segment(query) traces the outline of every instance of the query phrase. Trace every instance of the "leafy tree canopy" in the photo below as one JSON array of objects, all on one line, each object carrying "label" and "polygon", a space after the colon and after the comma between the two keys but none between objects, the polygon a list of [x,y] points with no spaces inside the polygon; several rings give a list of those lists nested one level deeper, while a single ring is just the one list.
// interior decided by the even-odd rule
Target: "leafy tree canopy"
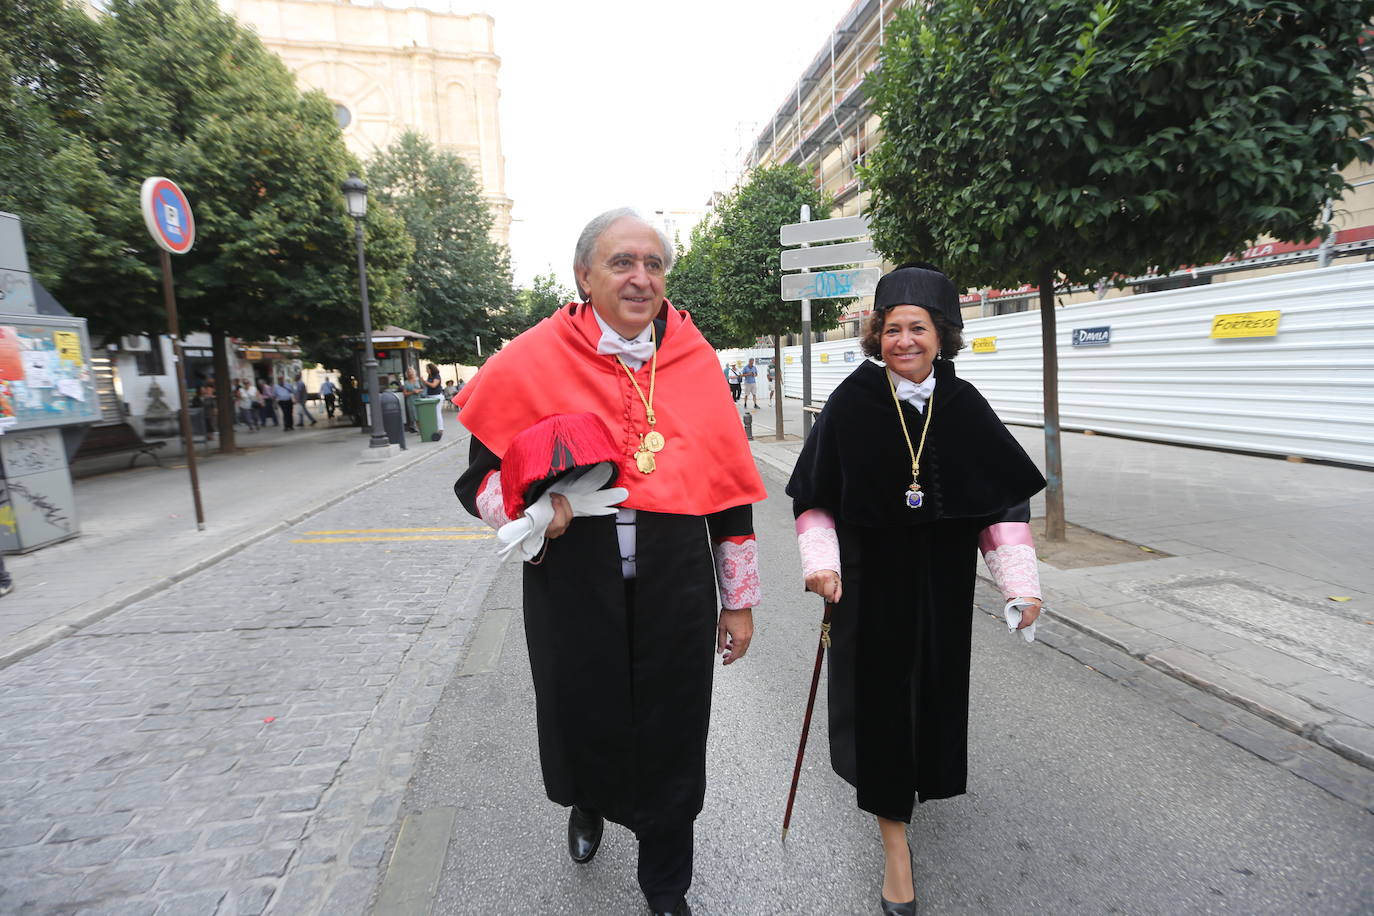
[{"label": "leafy tree canopy", "polygon": [[576,294],[559,283],[554,269],[550,266],[547,274],[536,274],[531,286],[519,289],[515,295],[515,302],[509,312],[510,334],[514,336],[532,327],[553,313],[556,309],[576,299]]},{"label": "leafy tree canopy", "polygon": [[[320,93],[300,94],[284,65],[210,0],[111,0],[105,14],[79,25],[83,12],[58,0],[19,0],[5,6],[0,28],[10,78],[3,82],[42,153],[57,159],[50,183],[74,182],[53,204],[6,181],[0,189],[0,207],[15,210],[25,221],[34,273],[74,312],[88,318],[96,335],[163,331],[165,324],[157,271],[158,254],[140,216],[139,190],[144,177],[162,174],[178,182],[191,201],[197,224],[196,246],[173,261],[183,330],[208,329],[241,337],[294,336],[309,348],[360,328],[352,226],[339,187],[355,164],[345,149],[329,103]],[[391,320],[389,311],[410,256],[410,242],[396,219],[379,208],[368,217],[368,275],[379,322]],[[46,170],[44,161],[15,166],[7,154],[0,169]]]},{"label": "leafy tree canopy", "polygon": [[[780,226],[799,221],[800,206],[809,204],[813,220],[827,219],[831,210],[830,198],[815,187],[812,176],[799,166],[784,164],[761,167],[750,174],[747,182],[727,197],[717,209],[717,219],[712,225],[709,261],[722,326],[751,340],[756,336],[801,331],[800,303],[781,300]],[[820,299],[812,301],[812,328],[817,331],[835,328],[848,300]]]},{"label": "leafy tree canopy", "polygon": [[1055,272],[1072,283],[1217,260],[1264,233],[1282,240],[1307,240],[1317,235],[1316,216],[1325,199],[1342,195],[1346,183],[1331,166],[1373,159],[1371,144],[1360,139],[1371,116],[1360,38],[1374,14],[1371,0],[1038,0],[951,0],[902,10],[887,33],[880,66],[866,85],[885,130],[862,175],[871,190],[875,245],[894,262],[918,257],[938,263],[963,285],[1013,286]]},{"label": "leafy tree canopy", "polygon": [[407,303],[414,313],[420,330],[434,338],[427,346],[427,355],[439,362],[478,363],[477,338],[483,339],[482,352],[489,354],[503,338],[514,336],[508,308],[514,299],[508,250],[491,238],[492,216],[471,167],[456,153],[437,149],[419,133],[408,131],[368,163],[368,178],[373,192],[402,219],[416,249],[405,285]]},{"label": "leafy tree canopy", "polygon": [[689,311],[695,324],[713,348],[723,349],[752,345],[757,335],[740,331],[730,321],[728,315],[723,309],[721,296],[715,282],[713,264],[714,246],[717,241],[718,227],[713,217],[699,223],[692,229],[689,246],[685,251],[680,250],[672,270],[667,277],[666,294],[676,307]]}]

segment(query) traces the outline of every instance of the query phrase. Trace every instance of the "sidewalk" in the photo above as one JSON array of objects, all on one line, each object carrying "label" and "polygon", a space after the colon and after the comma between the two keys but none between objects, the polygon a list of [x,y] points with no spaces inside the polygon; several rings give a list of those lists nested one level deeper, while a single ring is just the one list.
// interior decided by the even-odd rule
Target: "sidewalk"
[{"label": "sidewalk", "polygon": [[189,476],[180,454],[163,455],[161,467],[151,466],[145,457],[136,468],[84,476],[93,469],[83,462],[73,467],[80,537],[24,555],[4,558],[16,590],[0,602],[0,668],[154,593],[331,504],[419,461],[467,441],[466,433],[449,412],[444,439],[436,443],[421,442],[417,436],[407,435],[407,449],[386,462],[366,463],[360,460],[369,440],[358,428],[321,422],[284,434],[278,426],[236,436],[242,453],[228,456],[201,448],[197,463],[206,530],[197,532]]},{"label": "sidewalk", "polygon": [[[1054,548],[1042,540],[1043,495],[1032,502],[1048,614],[1167,673],[1240,706],[1369,768],[1374,768],[1374,566],[1370,562],[1369,506],[1374,505],[1374,472],[1072,432],[1062,438],[1067,520],[1101,545],[1068,554],[1069,562],[1056,560]],[[754,455],[788,475],[802,446],[800,401],[784,401],[786,441],[775,442],[773,406],[754,411]],[[1034,460],[1043,465],[1043,430],[1013,425],[1010,429]],[[1266,742],[1247,749],[1272,760],[1288,752]],[[1106,565],[1084,565],[1098,556],[1115,558]]]}]

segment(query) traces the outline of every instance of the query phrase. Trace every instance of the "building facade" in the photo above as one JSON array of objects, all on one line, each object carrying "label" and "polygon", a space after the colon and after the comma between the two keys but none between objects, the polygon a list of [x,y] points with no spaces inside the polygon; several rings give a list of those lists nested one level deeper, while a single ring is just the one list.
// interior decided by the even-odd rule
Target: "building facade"
[{"label": "building facade", "polygon": [[353,3],[336,0],[219,0],[223,9],[256,31],[265,46],[280,56],[296,75],[301,88],[322,90],[333,103],[348,149],[366,159],[411,128],[425,135],[439,146],[460,154],[474,170],[493,214],[493,237],[508,246],[512,200],[505,193],[504,163],[498,112],[500,58],[495,54],[493,18],[485,14],[442,12],[420,7],[398,8],[379,3]]},{"label": "building facade", "polygon": [[[881,119],[872,112],[864,88],[864,77],[878,65],[881,47],[892,18],[913,0],[855,0],[796,80],[795,85],[743,153],[742,175],[763,164],[799,163],[813,174],[817,187],[827,191],[837,201],[832,216],[855,216],[866,211],[868,194],[856,170],[881,135]],[[1333,231],[1327,242],[1283,243],[1264,240],[1217,263],[1166,274],[1128,278],[1123,287],[1077,288],[1059,298],[1064,303],[1158,291],[1312,268],[1324,264],[1374,259],[1374,166],[1355,162],[1343,172],[1354,188],[1323,215]],[[963,297],[965,318],[971,318],[1038,309],[1038,288],[1029,285],[1013,290],[971,290]],[[823,336],[842,338],[856,335],[862,317],[868,313],[872,298],[863,298],[843,318],[839,329]]]}]

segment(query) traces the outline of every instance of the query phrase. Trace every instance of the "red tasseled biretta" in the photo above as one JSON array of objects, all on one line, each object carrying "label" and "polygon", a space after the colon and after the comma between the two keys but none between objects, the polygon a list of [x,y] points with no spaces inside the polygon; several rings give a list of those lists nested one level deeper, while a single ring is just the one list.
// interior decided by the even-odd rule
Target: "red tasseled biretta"
[{"label": "red tasseled biretta", "polygon": [[502,457],[501,476],[505,512],[509,518],[520,518],[528,503],[536,500],[546,487],[568,470],[609,461],[616,470],[609,484],[613,485],[618,477],[620,454],[603,419],[592,413],[549,415],[516,435]]}]

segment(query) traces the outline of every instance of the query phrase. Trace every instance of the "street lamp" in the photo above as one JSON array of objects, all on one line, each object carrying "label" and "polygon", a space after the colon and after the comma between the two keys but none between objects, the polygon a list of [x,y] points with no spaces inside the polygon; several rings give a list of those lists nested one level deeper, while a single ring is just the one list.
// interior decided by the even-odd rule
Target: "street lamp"
[{"label": "street lamp", "polygon": [[369,411],[371,419],[371,448],[387,448],[390,444],[382,428],[380,393],[372,330],[365,261],[363,224],[367,211],[367,185],[354,173],[342,185],[348,211],[355,221],[355,232],[364,333],[364,358],[363,365],[369,397]]}]

